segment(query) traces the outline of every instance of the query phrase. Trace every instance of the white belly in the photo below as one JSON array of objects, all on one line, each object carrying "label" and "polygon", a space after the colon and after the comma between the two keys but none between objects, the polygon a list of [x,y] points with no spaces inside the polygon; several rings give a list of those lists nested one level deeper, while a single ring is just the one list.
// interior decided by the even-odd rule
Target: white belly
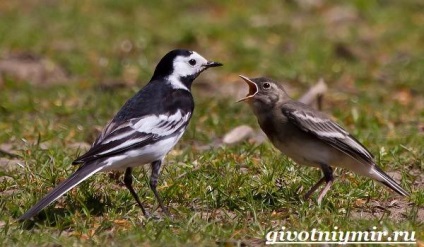
[{"label": "white belly", "polygon": [[108,158],[104,162],[104,168],[100,171],[105,171],[125,169],[126,168],[139,166],[163,159],[168,152],[172,149],[179,140],[184,132],[183,129],[180,134],[157,142],[143,147],[139,149],[134,149],[121,154]]}]

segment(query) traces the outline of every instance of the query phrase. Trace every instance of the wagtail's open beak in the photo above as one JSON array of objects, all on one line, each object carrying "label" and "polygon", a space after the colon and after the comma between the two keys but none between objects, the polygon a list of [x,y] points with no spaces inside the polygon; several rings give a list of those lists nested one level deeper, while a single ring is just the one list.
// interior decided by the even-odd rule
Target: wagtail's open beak
[{"label": "wagtail's open beak", "polygon": [[249,91],[247,95],[243,98],[237,101],[238,102],[244,101],[249,99],[255,96],[258,91],[258,86],[253,81],[246,77],[242,75],[239,75],[239,77],[243,79],[248,85],[249,87]]},{"label": "wagtail's open beak", "polygon": [[209,61],[204,65],[205,69],[213,67],[218,67],[223,65],[222,63],[211,61]]}]

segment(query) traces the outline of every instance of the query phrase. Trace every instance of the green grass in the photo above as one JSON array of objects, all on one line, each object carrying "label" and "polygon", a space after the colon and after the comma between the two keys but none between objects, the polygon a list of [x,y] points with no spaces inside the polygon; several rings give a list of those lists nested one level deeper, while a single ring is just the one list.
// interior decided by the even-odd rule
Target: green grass
[{"label": "green grass", "polygon": [[[280,230],[282,225],[291,230],[329,229],[366,230],[375,226],[381,229],[415,231],[420,239],[424,239],[423,209],[424,205],[424,129],[424,58],[424,15],[421,1],[335,1],[307,7],[295,1],[260,2],[256,1],[218,1],[214,3],[193,1],[108,1],[79,2],[29,1],[25,4],[12,1],[0,2],[0,50],[4,53],[31,53],[50,59],[65,69],[70,78],[65,84],[40,86],[3,74],[0,83],[0,148],[10,144],[13,151],[19,153],[19,164],[10,169],[0,168],[0,246],[77,245],[147,246],[180,245],[212,245],[217,241],[239,240],[251,245],[271,230]],[[76,169],[70,164],[82,151],[75,148],[75,143],[91,143],[99,131],[125,102],[150,78],[156,63],[167,51],[178,47],[190,48],[211,59],[223,62],[225,67],[205,72],[197,81],[221,87],[219,92],[194,85],[196,108],[190,127],[175,149],[168,156],[159,183],[159,191],[174,217],[164,218],[148,186],[148,177],[142,169],[136,169],[134,186],[150,211],[160,218],[146,220],[116,173],[97,174],[42,212],[35,222],[20,223],[15,220],[47,192]],[[318,170],[298,166],[279,154],[269,142],[259,145],[247,142],[208,150],[198,149],[221,137],[231,129],[242,124],[248,124],[257,128],[256,120],[246,105],[233,103],[238,99],[222,92],[238,86],[245,93],[245,85],[237,78],[238,74],[253,76],[265,75],[286,82],[293,96],[298,96],[322,76],[331,88],[325,96],[324,110],[336,118],[374,153],[378,163],[385,171],[398,171],[403,186],[412,193],[410,198],[402,199],[369,180],[344,171],[337,170],[338,179],[319,207],[315,200],[303,201],[301,196],[322,176]],[[138,83],[128,82],[128,75],[133,71]],[[124,87],[110,87],[110,82],[124,82]],[[6,155],[0,153],[0,158],[11,159]]]}]

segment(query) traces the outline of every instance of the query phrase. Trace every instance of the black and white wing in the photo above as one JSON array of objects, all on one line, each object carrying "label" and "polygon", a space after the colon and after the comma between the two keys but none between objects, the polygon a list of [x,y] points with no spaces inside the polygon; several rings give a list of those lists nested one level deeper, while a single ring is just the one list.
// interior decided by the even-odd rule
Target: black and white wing
[{"label": "black and white wing", "polygon": [[113,120],[109,123],[93,144],[89,151],[75,160],[72,164],[81,164],[96,160],[100,158],[104,158],[120,154],[132,149],[140,149],[147,145],[152,144],[162,139],[167,138],[184,130],[191,116],[191,112],[182,113],[179,109],[177,111],[171,114],[150,115],[137,118],[133,118],[125,121]]},{"label": "black and white wing", "polygon": [[329,118],[324,114],[313,109],[299,102],[292,101],[285,104],[282,109],[282,113],[287,117],[289,121],[302,130],[312,134],[321,140],[359,161],[363,161],[367,164],[373,164],[373,156],[363,145],[340,126]]}]

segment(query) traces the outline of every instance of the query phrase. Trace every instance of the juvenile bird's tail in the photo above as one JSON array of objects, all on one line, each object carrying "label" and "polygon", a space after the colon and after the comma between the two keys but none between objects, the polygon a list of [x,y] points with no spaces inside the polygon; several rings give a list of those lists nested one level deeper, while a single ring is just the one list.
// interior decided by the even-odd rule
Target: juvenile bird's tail
[{"label": "juvenile bird's tail", "polygon": [[96,164],[90,164],[88,165],[83,165],[68,178],[57,186],[51,191],[43,198],[32,207],[24,214],[17,220],[26,220],[38,214],[42,210],[49,205],[55,201],[64,194],[95,173],[101,169],[102,167]]},{"label": "juvenile bird's tail", "polygon": [[375,174],[374,178],[394,191],[399,194],[403,196],[408,196],[411,194],[404,189],[395,181],[382,170],[382,169],[375,165],[372,169],[372,170]]}]

